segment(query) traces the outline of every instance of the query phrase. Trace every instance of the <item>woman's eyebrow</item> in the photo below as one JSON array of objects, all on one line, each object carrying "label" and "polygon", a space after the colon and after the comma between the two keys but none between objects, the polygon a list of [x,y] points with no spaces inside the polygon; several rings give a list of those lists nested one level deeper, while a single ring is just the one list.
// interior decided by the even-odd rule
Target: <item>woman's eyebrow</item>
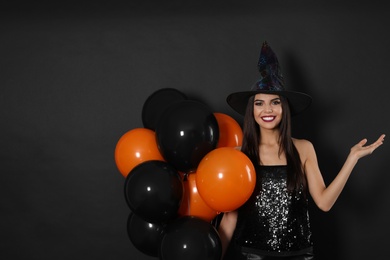
[{"label": "woman's eyebrow", "polygon": [[[280,100],[280,98],[273,98],[275,99],[271,99],[270,101]],[[259,99],[255,99],[254,102],[259,101],[263,101],[264,103],[264,100]]]}]

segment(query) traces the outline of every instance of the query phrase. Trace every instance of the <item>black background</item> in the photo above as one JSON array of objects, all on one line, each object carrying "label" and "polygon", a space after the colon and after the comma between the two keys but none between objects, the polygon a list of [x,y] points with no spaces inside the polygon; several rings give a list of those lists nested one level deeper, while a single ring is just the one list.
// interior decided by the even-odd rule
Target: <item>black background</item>
[{"label": "black background", "polygon": [[[156,90],[168,87],[176,88],[191,98],[207,103],[213,111],[229,114],[241,123],[241,118],[226,105],[225,97],[232,92],[248,90],[258,76],[256,64],[262,41],[267,40],[278,56],[289,89],[305,92],[313,96],[314,102],[310,109],[293,120],[295,137],[313,141],[326,184],[334,178],[352,146],[366,136],[371,143],[382,133],[389,133],[388,111],[390,42],[387,25],[390,21],[387,5],[369,1],[321,1],[258,1],[144,1],[125,3],[102,1],[87,3],[79,1],[41,3],[34,1],[3,4],[0,10],[0,220],[0,259],[154,259],[143,254],[133,247],[126,234],[126,221],[130,212],[123,195],[124,178],[117,169],[114,160],[115,144],[126,131],[142,126],[141,112],[144,101]],[[389,216],[388,162],[389,146],[385,144],[371,156],[359,162],[336,205],[329,213],[323,213],[313,206],[311,210],[312,226],[318,259],[379,259],[388,252]]]}]

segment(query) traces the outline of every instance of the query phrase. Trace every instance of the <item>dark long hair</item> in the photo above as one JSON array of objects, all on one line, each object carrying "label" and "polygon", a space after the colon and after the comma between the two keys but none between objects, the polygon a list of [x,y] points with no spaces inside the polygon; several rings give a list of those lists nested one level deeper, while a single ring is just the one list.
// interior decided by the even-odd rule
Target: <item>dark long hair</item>
[{"label": "dark long hair", "polygon": [[[288,174],[287,179],[287,187],[289,191],[297,190],[301,187],[303,187],[305,191],[307,185],[301,160],[300,159],[299,154],[292,140],[291,133],[291,113],[288,101],[284,96],[280,96],[282,107],[282,119],[279,125],[280,136],[279,137],[279,156],[284,152],[287,160],[287,170]],[[259,153],[259,148],[261,136],[259,125],[257,123],[254,118],[254,96],[251,96],[248,101],[243,124],[243,140],[241,149],[249,158],[255,166],[260,164],[261,155]]]}]

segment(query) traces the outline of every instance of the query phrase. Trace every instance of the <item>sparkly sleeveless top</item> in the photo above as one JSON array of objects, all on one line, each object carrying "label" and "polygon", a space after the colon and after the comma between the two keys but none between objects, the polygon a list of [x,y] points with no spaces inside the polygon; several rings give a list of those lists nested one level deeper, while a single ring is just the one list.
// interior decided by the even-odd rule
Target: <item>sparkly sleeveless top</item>
[{"label": "sparkly sleeveless top", "polygon": [[236,229],[234,235],[234,242],[239,246],[250,251],[265,255],[277,255],[275,256],[302,254],[312,250],[311,232],[310,227],[308,211],[308,202],[302,189],[292,192],[287,192],[287,166],[257,166],[256,169],[257,180],[255,190],[249,199],[243,206],[238,209],[238,216]]}]

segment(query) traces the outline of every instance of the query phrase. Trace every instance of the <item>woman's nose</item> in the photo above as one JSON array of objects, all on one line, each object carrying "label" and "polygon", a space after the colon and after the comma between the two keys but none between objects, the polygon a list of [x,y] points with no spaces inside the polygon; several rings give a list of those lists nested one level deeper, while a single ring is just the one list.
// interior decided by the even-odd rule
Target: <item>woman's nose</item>
[{"label": "woman's nose", "polygon": [[267,105],[266,108],[265,112],[266,111],[268,113],[272,113],[273,112],[272,107],[271,105]]}]

